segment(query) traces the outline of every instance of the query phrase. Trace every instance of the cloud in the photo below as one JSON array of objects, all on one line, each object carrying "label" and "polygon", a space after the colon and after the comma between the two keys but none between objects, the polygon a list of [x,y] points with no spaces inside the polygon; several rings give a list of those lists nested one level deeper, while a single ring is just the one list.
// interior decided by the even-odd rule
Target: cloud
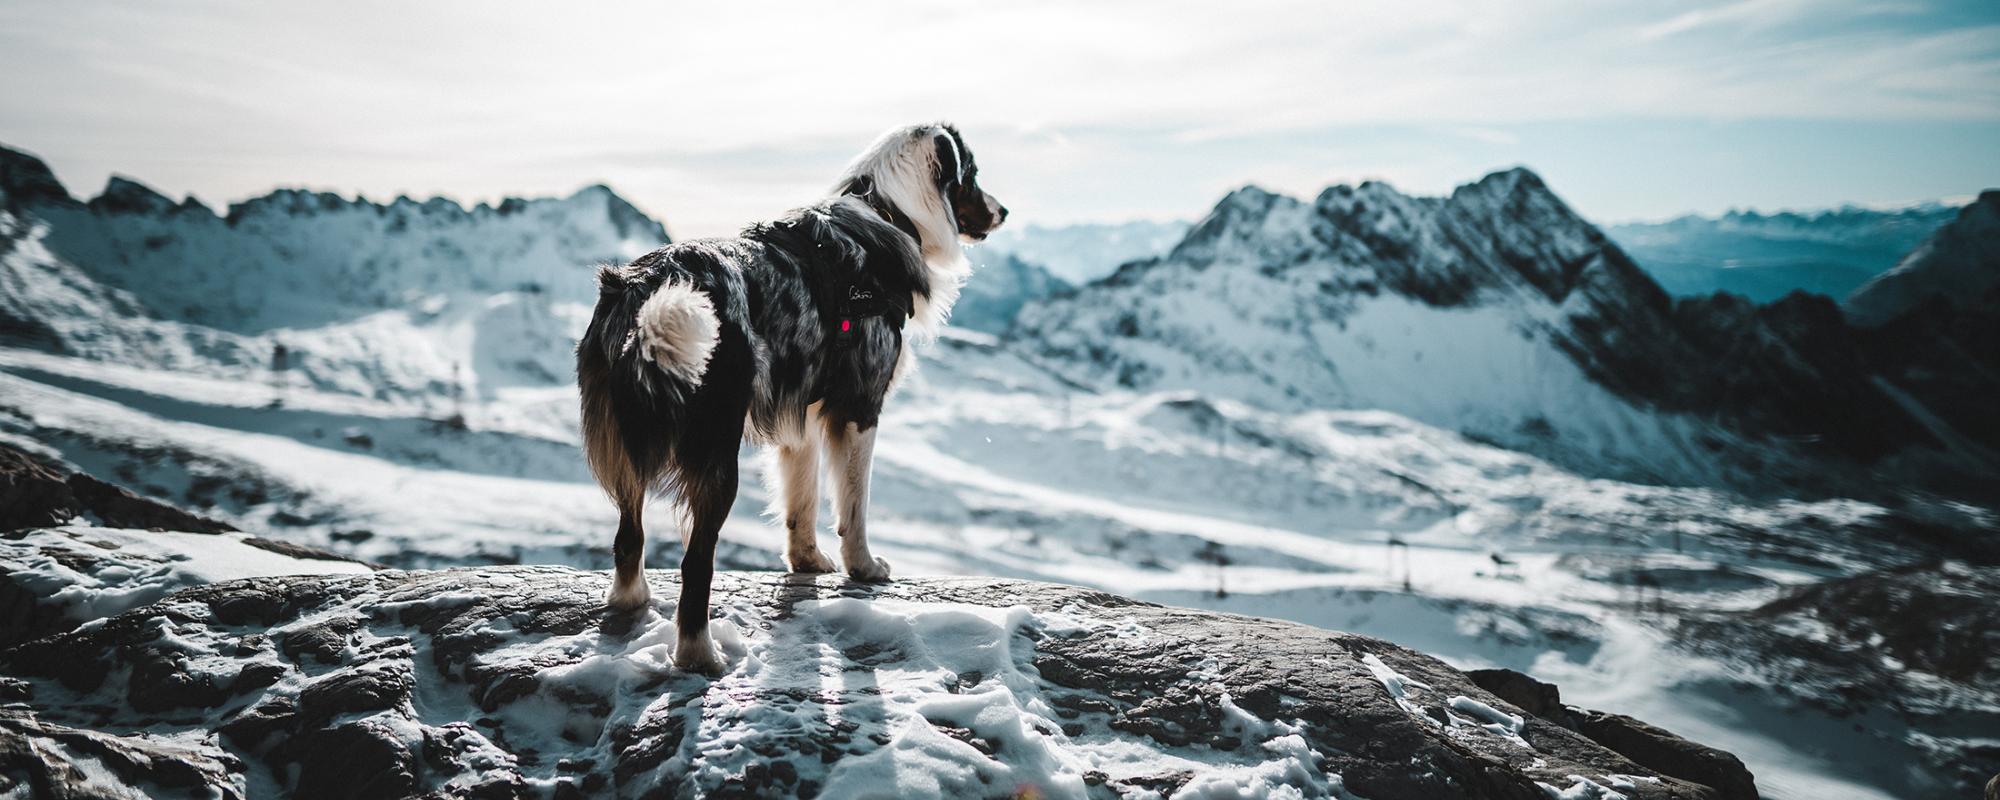
[{"label": "cloud", "polygon": [[0,114],[0,134],[66,162],[131,172],[200,163],[171,175],[209,196],[251,192],[273,183],[307,181],[384,193],[561,191],[587,179],[642,184],[641,204],[712,231],[798,201],[797,187],[819,185],[859,143],[892,124],[949,116],[1011,156],[1067,166],[1115,159],[1138,143],[1185,148],[1356,126],[1430,126],[1485,145],[1512,146],[1519,125],[1556,120],[1632,118],[2000,120],[2000,11],[1985,7],[1949,20],[1913,8],[1814,0],[1734,0],[1663,16],[1648,5],[1549,0],[1496,4],[1466,0],[1234,3],[1124,0],[963,5],[885,0],[747,7],[726,2],[525,4],[363,2],[356,8],[211,0],[186,4],[10,4],[0,8],[0,69],[17,79]]}]

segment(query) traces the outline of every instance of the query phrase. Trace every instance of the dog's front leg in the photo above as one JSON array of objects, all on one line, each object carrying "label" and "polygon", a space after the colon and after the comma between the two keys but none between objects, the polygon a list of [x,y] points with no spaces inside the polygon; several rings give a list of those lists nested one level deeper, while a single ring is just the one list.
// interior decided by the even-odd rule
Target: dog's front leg
[{"label": "dog's front leg", "polygon": [[887,562],[871,554],[866,538],[866,516],[875,428],[860,430],[855,424],[828,427],[829,470],[833,473],[833,496],[837,517],[837,530],[841,540],[842,562],[852,579],[863,581],[887,581],[891,575]]},{"label": "dog's front leg", "polygon": [[809,437],[801,437],[799,441],[779,446],[777,450],[774,488],[782,506],[778,510],[788,533],[783,558],[790,571],[802,573],[825,573],[834,571],[835,565],[818,547],[816,537],[816,517],[818,506],[819,451],[817,442]]}]

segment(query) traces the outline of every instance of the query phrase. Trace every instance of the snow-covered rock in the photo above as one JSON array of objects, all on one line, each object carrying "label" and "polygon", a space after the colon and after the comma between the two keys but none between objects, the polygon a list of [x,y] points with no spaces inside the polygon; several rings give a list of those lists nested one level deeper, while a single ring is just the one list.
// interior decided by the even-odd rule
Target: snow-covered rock
[{"label": "snow-covered rock", "polygon": [[[716,576],[717,637],[729,667],[718,680],[675,672],[670,604],[626,616],[604,611],[605,575],[552,567],[282,577],[211,585],[1,654],[16,712],[0,726],[42,759],[0,772],[98,793],[194,780],[210,796],[522,796],[897,796],[1195,796],[1423,798],[1536,798],[1579,775],[1630,786],[1599,797],[1718,798],[1732,795],[1654,772],[1560,725],[1525,715],[1440,661],[1383,641],[1267,620],[1156,606],[1074,587],[996,579],[922,578],[865,586],[834,577],[729,572]],[[1476,706],[1514,721],[1504,733],[1454,710]],[[176,752],[176,760],[100,757],[113,752]],[[656,597],[676,596],[672,576],[654,574]]]}]

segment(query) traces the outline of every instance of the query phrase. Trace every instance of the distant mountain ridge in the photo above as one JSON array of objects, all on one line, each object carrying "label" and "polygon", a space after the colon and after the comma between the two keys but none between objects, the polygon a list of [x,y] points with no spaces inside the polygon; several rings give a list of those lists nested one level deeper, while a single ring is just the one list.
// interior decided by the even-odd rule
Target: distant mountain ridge
[{"label": "distant mountain ridge", "polygon": [[1085,283],[1106,276],[1122,263],[1162,255],[1182,238],[1189,227],[1187,222],[1135,220],[1119,223],[1085,223],[1049,226],[1031,224],[1018,227],[1004,227],[993,234],[974,254],[975,264],[981,256],[995,259],[1006,254],[1044,267],[1054,276],[1069,284]]},{"label": "distant mountain ridge", "polygon": [[1605,231],[1672,295],[1697,296],[1725,290],[1761,302],[1771,302],[1796,289],[1840,298],[1892,265],[1957,214],[1957,207],[1926,203],[1897,211],[1850,207],[1817,212],[1778,212],[1732,211],[1716,218],[1690,215],[1659,223],[1625,223],[1606,226]]},{"label": "distant mountain ridge", "polygon": [[0,148],[0,187],[13,207],[47,223],[46,245],[54,255],[79,266],[109,286],[127,291],[160,317],[244,332],[334,322],[455,292],[494,292],[537,287],[580,302],[595,296],[587,265],[629,259],[669,241],[664,227],[600,184],[559,199],[511,199],[466,209],[446,197],[420,201],[403,196],[387,204],[289,188],[231,205],[221,217],[193,198],[178,203],[132,179],[114,176],[100,195],[84,203],[69,196],[41,161],[19,151]]},{"label": "distant mountain ridge", "polygon": [[1069,282],[1055,276],[1040,264],[1030,262],[1010,252],[988,253],[981,251],[969,255],[978,266],[974,278],[969,280],[952,309],[951,325],[994,334],[1006,333],[1021,308],[1072,288]]}]

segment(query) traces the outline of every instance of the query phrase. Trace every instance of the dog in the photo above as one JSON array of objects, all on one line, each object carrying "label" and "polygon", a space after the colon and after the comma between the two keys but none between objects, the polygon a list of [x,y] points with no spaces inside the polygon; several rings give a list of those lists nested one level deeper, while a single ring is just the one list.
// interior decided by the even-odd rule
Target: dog
[{"label": "dog", "polygon": [[643,504],[650,494],[673,495],[684,520],[675,664],[686,671],[718,675],[722,668],[708,631],[709,599],[718,534],[738,492],[738,447],[746,439],[775,449],[771,494],[788,534],[783,559],[793,572],[822,573],[836,569],[816,544],[817,486],[824,446],[843,567],[854,581],[886,581],[891,569],[867,547],[866,516],[874,436],[885,399],[914,364],[911,340],[936,334],[970,272],[962,245],[982,240],[1002,223],[1009,211],[978,185],[978,164],[955,126],[939,123],[892,129],[847,166],[827,198],[731,237],[673,243],[621,266],[598,269],[599,301],[576,351],[584,449],[591,471],[620,512],[613,548],[615,574],[606,605],[619,612],[641,608],[651,601],[643,573]]}]

